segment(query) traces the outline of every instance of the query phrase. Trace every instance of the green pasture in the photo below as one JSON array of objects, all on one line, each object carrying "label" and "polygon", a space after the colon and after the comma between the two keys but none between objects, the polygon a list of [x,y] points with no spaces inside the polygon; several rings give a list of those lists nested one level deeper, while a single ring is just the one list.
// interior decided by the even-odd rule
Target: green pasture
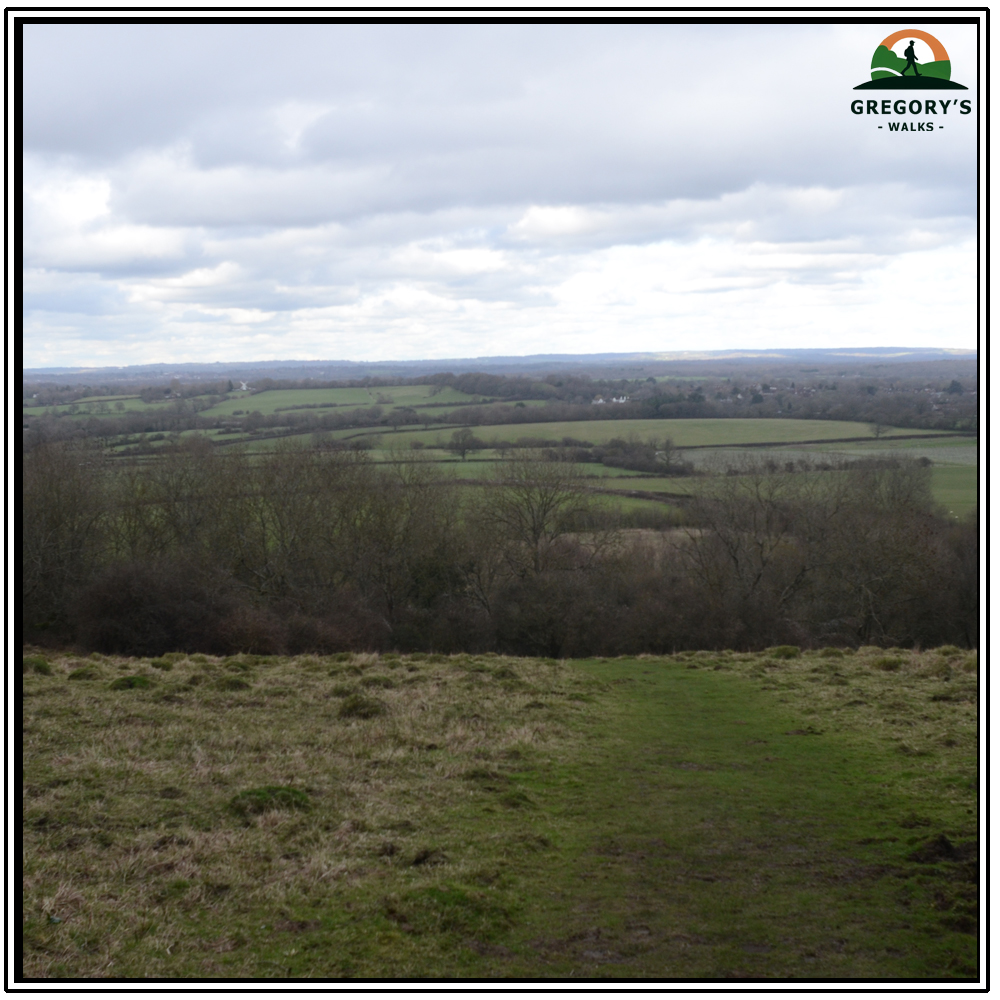
[{"label": "green pasture", "polygon": [[692,449],[684,453],[683,458],[700,470],[708,471],[745,460],[749,456],[761,461],[772,461],[783,467],[788,462],[804,461],[811,464],[893,455],[908,459],[926,458],[935,465],[976,465],[978,461],[978,446],[975,438],[960,436],[942,436],[934,438],[888,439],[844,443],[816,444],[803,447],[794,444],[769,448],[742,449],[738,447],[728,448]]},{"label": "green pasture", "polygon": [[203,412],[207,416],[230,416],[239,411],[245,414],[255,411],[272,415],[278,408],[291,406],[329,404],[336,406],[353,406],[364,407],[376,405],[373,397],[365,388],[345,388],[341,389],[316,389],[272,390],[258,393],[237,391],[229,394],[226,400]]},{"label": "green pasture", "polygon": [[479,655],[206,656],[177,653],[150,660],[26,651],[23,661],[22,975],[31,979],[628,981],[790,982],[796,985],[908,981],[926,988],[976,983],[979,975],[977,656],[962,650],[800,650],[779,647],[759,653],[709,652],[574,662]]},{"label": "green pasture", "polygon": [[[615,438],[626,438],[633,434],[643,440],[671,438],[677,447],[696,448],[717,445],[736,445],[872,437],[868,424],[853,422],[799,420],[782,418],[733,418],[729,419],[658,419],[565,421],[470,427],[473,434],[488,444],[495,440],[515,441],[521,438],[559,441],[566,437],[599,445]],[[452,433],[431,429],[406,431],[385,435],[378,439],[380,447],[407,447],[411,441],[418,440],[432,446],[439,434],[445,443]],[[883,438],[913,433],[902,428],[890,428],[883,433]]]},{"label": "green pasture", "polygon": [[627,474],[622,476],[605,477],[592,481],[586,481],[588,486],[618,490],[630,490],[653,493],[661,493],[693,495],[706,480],[696,477],[636,477]]},{"label": "green pasture", "polygon": [[[605,480],[607,489],[693,495],[712,481],[712,472],[747,459],[773,460],[781,469],[785,463],[803,459],[811,463],[843,457],[856,458],[892,452],[883,438],[875,448],[838,447],[820,451],[820,447],[759,449],[723,448],[685,451],[684,459],[693,462],[702,475],[683,477],[651,476],[589,462],[575,467],[587,486],[598,491]],[[370,438],[375,449],[369,453],[374,461],[418,460],[445,474],[467,480],[489,480],[502,460],[492,447],[469,453],[465,461],[438,444],[446,445],[452,429],[431,431],[427,436],[383,430],[362,431],[347,429],[327,433],[331,440]],[[959,518],[978,507],[977,450],[964,438],[943,438],[939,441],[898,441],[898,445],[930,445],[926,447],[900,447],[900,452],[908,458],[928,457],[932,462],[932,493],[935,501]],[[312,447],[313,434],[258,439],[192,431],[183,433],[180,437],[205,436],[216,443],[231,444],[253,453],[266,453],[281,447]],[[622,425],[653,423],[683,423],[687,421],[613,421],[596,423],[603,427],[609,424],[621,434]],[[634,506],[647,506],[655,501],[624,497]],[[830,427],[830,422],[813,422],[811,433]],[[412,450],[410,442],[424,440],[428,446]],[[836,474],[812,471],[792,474],[813,476]],[[711,421],[713,428],[738,421]],[[738,422],[756,426],[767,421],[750,420]],[[773,422],[785,425],[806,422],[782,420]]]},{"label": "green pasture", "polygon": [[[964,517],[978,506],[977,469],[973,466],[937,466],[931,469],[931,489],[933,500],[957,518]],[[714,478],[710,476],[630,478],[624,476],[606,479],[606,489],[633,490],[648,493],[695,495],[705,488],[711,488]],[[792,473],[798,476],[836,476],[836,472]],[[594,488],[600,489],[601,480],[586,482]]]},{"label": "green pasture", "polygon": [[[121,395],[117,396],[105,396],[85,397],[75,400],[77,406],[102,402],[107,403],[138,401],[140,397],[133,395]],[[57,411],[65,410],[69,406],[51,407],[39,406],[37,400],[24,398],[22,402],[22,409],[29,412],[33,410],[40,411],[49,409]]]},{"label": "green pasture", "polygon": [[657,519],[670,518],[678,525],[686,523],[687,518],[684,508],[664,501],[645,498],[603,493],[596,493],[593,498],[596,508],[605,510],[616,511],[623,515],[623,526],[629,527],[629,515],[654,515]]},{"label": "green pasture", "polygon": [[391,404],[384,405],[414,405],[426,403],[438,403],[445,404],[478,401],[489,397],[468,394],[450,387],[444,387],[432,385],[413,385],[409,386],[397,386],[371,390],[376,396],[381,395],[392,400]]},{"label": "green pasture", "polygon": [[[418,416],[422,418],[424,414],[433,414],[439,416],[443,411],[454,410],[457,422],[463,418],[463,409],[454,409],[456,403],[462,403],[462,399],[448,402],[444,402],[439,405],[433,402],[426,404],[421,404],[416,411]],[[546,400],[537,399],[533,400],[507,401],[501,400],[483,404],[491,407],[498,407],[506,411],[514,409],[543,407],[549,404]],[[475,401],[475,397],[471,397],[463,402]]]},{"label": "green pasture", "polygon": [[[370,454],[375,463],[393,462],[399,459],[430,462],[437,469],[463,479],[485,479],[491,477],[504,461],[493,448],[470,453],[464,461],[447,450],[429,448],[413,451],[407,450],[393,452],[373,450]],[[586,485],[608,479],[615,480],[620,477],[634,478],[636,474],[627,470],[607,467],[593,462],[575,466],[574,471]],[[507,452],[507,460],[513,455],[517,456],[518,452]]]},{"label": "green pasture", "polygon": [[203,412],[208,416],[231,416],[237,411],[248,413],[255,411],[267,415],[288,407],[331,405],[337,407],[372,407],[377,405],[387,409],[397,406],[410,406],[431,403],[443,405],[475,401],[480,398],[450,388],[430,385],[407,386],[268,390],[260,393],[238,392],[230,395],[227,400]]},{"label": "green pasture", "polygon": [[[706,420],[615,420],[571,421],[473,426],[468,429],[488,447],[480,456],[492,450],[492,444],[501,441],[513,442],[525,438],[541,441],[561,441],[564,437],[599,445],[615,438],[663,439],[670,436],[677,448],[692,449],[683,458],[700,463],[716,463],[727,453],[722,446],[756,445],[773,441],[789,443],[871,437],[873,445],[884,451],[893,437],[914,432],[892,427],[877,442],[866,423],[794,420],[782,418],[768,419],[734,418]],[[374,447],[381,450],[409,450],[415,442],[428,451],[445,451],[458,426],[452,425],[396,430],[381,425],[368,428],[342,428],[324,432],[331,441],[369,437]],[[278,440],[310,442],[310,433],[277,439],[264,438],[253,447],[266,450]],[[967,438],[941,438],[941,447],[955,446],[971,447]],[[845,446],[815,445],[815,451],[828,447],[843,451]],[[923,439],[920,444],[930,447],[938,444],[932,439]],[[245,441],[253,438],[231,436],[230,441]],[[700,448],[709,449],[699,455],[692,452]],[[752,454],[764,454],[755,448]],[[862,443],[853,442],[851,448]]]},{"label": "green pasture", "polygon": [[[876,453],[899,453],[903,456],[913,458],[927,457],[935,463],[948,463],[974,465],[978,463],[978,441],[976,437],[944,435],[930,439],[919,437],[895,440],[882,438],[868,442],[854,442],[842,444],[818,444],[810,447],[809,451],[819,456],[825,453],[836,452],[854,456],[864,457]],[[924,431],[910,431],[917,436]]]},{"label": "green pasture", "polygon": [[132,394],[124,395],[106,395],[86,397],[82,397],[76,401],[80,403],[107,401],[122,401],[139,399],[139,396]]},{"label": "green pasture", "polygon": [[[92,416],[114,416],[122,412],[152,412],[161,411],[176,404],[179,400],[159,398],[148,404],[137,397],[97,397],[86,400],[79,400],[72,404],[48,407],[24,406],[21,413],[25,416],[39,416],[50,413],[77,418],[86,418]],[[122,403],[122,411],[115,408],[118,403]],[[77,408],[71,413],[73,407]]]},{"label": "green pasture", "polygon": [[932,490],[935,501],[942,505],[950,514],[962,519],[978,507],[978,470],[976,466],[956,465],[954,466],[937,466],[932,469]]},{"label": "green pasture", "polygon": [[[712,481],[711,470],[751,457],[763,460],[772,459],[780,465],[801,458],[814,462],[849,453],[755,448],[746,450],[726,449],[687,452],[684,458],[695,459],[696,466],[707,475],[680,477],[638,475],[630,471],[588,463],[577,467],[584,485],[598,491],[606,481],[606,489],[693,495]],[[485,480],[491,478],[501,461],[493,449],[470,453],[465,461],[445,450],[431,447],[415,450],[409,448],[405,442],[415,439],[405,434],[372,434],[376,449],[370,453],[375,462],[411,459],[428,462],[437,470],[460,479]],[[959,443],[952,448],[941,447],[933,452],[932,483],[933,499],[957,517],[963,517],[978,506],[977,466],[963,463],[976,454],[958,439],[950,439]],[[311,434],[275,439],[248,440],[244,438],[233,442],[253,453],[265,453],[289,444],[310,447]],[[377,449],[390,436],[398,443],[395,451]],[[632,497],[629,501],[632,506],[646,506],[654,502]],[[332,432],[331,438],[357,436],[357,431]],[[906,457],[921,457],[918,449],[907,449]],[[831,475],[836,473],[809,472],[794,475]],[[863,457],[868,451],[850,457]]]}]

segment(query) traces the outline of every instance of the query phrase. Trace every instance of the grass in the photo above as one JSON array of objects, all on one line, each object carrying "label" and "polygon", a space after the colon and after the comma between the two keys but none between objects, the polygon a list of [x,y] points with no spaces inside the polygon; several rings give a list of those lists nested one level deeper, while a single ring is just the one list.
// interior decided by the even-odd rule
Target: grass
[{"label": "grass", "polygon": [[324,404],[351,408],[381,405],[386,412],[394,406],[408,406],[431,403],[444,405],[472,401],[479,398],[448,387],[443,388],[431,385],[413,385],[409,386],[269,390],[255,394],[239,392],[203,413],[207,416],[228,416],[239,410],[245,413],[258,411],[264,414],[271,414],[284,407],[317,406]]},{"label": "grass", "polygon": [[978,506],[978,468],[974,466],[954,465],[956,466],[937,466],[932,469],[932,490],[935,500],[945,508],[949,514],[959,518],[966,516]]},{"label": "grass", "polygon": [[[871,436],[869,425],[864,423],[820,420],[730,418],[726,419],[699,419],[597,420],[530,423],[470,428],[475,435],[485,441],[531,437],[547,440],[561,440],[564,436],[601,445],[613,438],[635,434],[642,438],[672,438],[677,447],[694,448],[712,445],[733,445],[772,442],[794,442],[847,438],[866,438]],[[406,431],[377,438],[380,447],[408,447],[411,441],[420,440],[430,447],[434,444],[435,436],[443,434],[440,429]],[[904,428],[887,428],[882,438],[915,433]]]},{"label": "grass", "polygon": [[[976,465],[978,461],[977,438],[968,436],[959,436],[934,439],[919,438],[898,440],[884,439],[840,445],[833,444],[827,445],[821,444],[813,446],[815,452],[827,452],[831,451],[853,455],[867,456],[873,452],[880,453],[894,453],[902,451],[905,456],[914,458],[927,457],[936,462]],[[916,435],[923,431],[914,431]]]},{"label": "grass", "polygon": [[[931,469],[931,490],[934,501],[956,518],[963,517],[976,508],[978,495],[977,490],[978,479],[976,467],[964,466],[940,466]],[[606,488],[618,490],[631,490],[656,493],[694,495],[713,484],[714,477],[665,477],[631,478],[620,476],[609,480]],[[598,488],[602,485],[599,480],[595,482],[588,481],[588,485]],[[805,475],[832,475],[829,473],[805,473]]]},{"label": "grass", "polygon": [[[135,659],[46,655],[52,674],[24,673],[23,973],[30,978],[733,979],[976,979],[976,656],[956,649],[801,653],[783,646],[761,654],[712,653],[572,662],[485,656],[173,657],[169,673]],[[341,711],[353,698],[376,700],[384,711],[367,717]],[[115,690],[120,677],[146,677],[150,686]],[[218,681],[239,676],[250,687],[228,692]]]},{"label": "grass", "polygon": [[[897,441],[906,458],[929,457],[934,464],[932,471],[932,492],[934,500],[957,519],[965,516],[978,506],[977,451],[965,438],[949,438],[939,441]],[[370,439],[375,448],[370,454],[375,462],[395,460],[399,454],[432,463],[435,467],[458,479],[489,480],[499,465],[498,454],[490,448],[470,453],[466,461],[440,447],[450,436],[450,430],[435,429],[427,432],[372,431]],[[811,463],[862,458],[878,454],[892,454],[897,448],[882,440],[848,448],[842,445],[764,449],[704,448],[692,445],[681,456],[702,472],[712,473],[730,463],[740,463],[748,457],[762,461],[770,459],[782,466],[787,462],[803,459]],[[520,426],[557,428],[576,426],[578,438],[594,442],[602,436],[588,433],[595,425],[600,432],[626,435],[647,424],[711,424],[718,436],[750,432],[727,427],[732,424],[750,424],[757,435],[770,433],[760,424],[796,425],[801,437],[829,432],[831,427],[859,427],[863,425],[834,425],[825,421],[730,421],[602,421],[586,423]],[[607,489],[693,495],[710,483],[711,477],[643,477],[631,472],[594,463],[577,467],[593,490],[601,488],[600,480],[608,479]],[[260,440],[241,438],[226,441],[255,453],[266,453],[281,445],[297,442],[304,447],[311,447],[312,434]],[[357,429],[344,429],[329,433],[331,439],[360,437]],[[658,502],[626,497],[628,508],[656,506]],[[428,446],[415,450],[409,448],[410,441],[422,441]],[[771,433],[783,433],[788,429],[782,426]],[[696,437],[708,432],[696,429]],[[808,475],[826,475],[817,471]]]},{"label": "grass", "polygon": [[[83,419],[91,417],[112,417],[119,416],[121,412],[159,413],[169,409],[176,404],[177,400],[160,397],[149,403],[137,397],[94,397],[86,400],[79,400],[74,403],[48,407],[22,407],[22,415],[36,417],[51,413],[67,415],[77,419]],[[122,411],[115,409],[118,402],[122,403]],[[70,411],[73,406],[77,407],[76,412],[71,414]],[[104,407],[104,412],[99,412],[100,407]]]},{"label": "grass", "polygon": [[[692,495],[696,493],[700,487],[703,487],[707,480],[696,477],[638,477],[633,473],[629,475],[617,475],[600,477],[597,481],[586,481],[587,485],[597,489],[603,486],[609,489],[626,490]],[[607,479],[608,483],[602,483],[600,479]]]},{"label": "grass", "polygon": [[[671,438],[677,447],[691,449],[684,458],[702,458],[710,462],[726,453],[725,446],[757,445],[766,442],[786,442],[791,445],[800,442],[870,437],[869,426],[861,423],[813,420],[730,418],[726,419],[644,420],[604,420],[503,424],[471,427],[472,432],[486,443],[524,438],[559,442],[565,437],[600,445],[616,437]],[[381,426],[368,429],[344,428],[327,432],[331,440],[368,437],[378,450],[407,450],[417,441],[427,453],[443,451],[456,427],[450,426],[425,428],[415,426],[397,431]],[[975,459],[968,438],[892,442],[893,436],[915,433],[904,428],[890,428],[876,441],[873,437],[870,443],[873,448],[884,450],[909,445],[927,448],[940,444],[941,448],[964,447],[967,453],[956,459],[963,462]],[[813,461],[829,457],[825,454],[816,454],[828,448],[869,454],[867,441],[846,446],[816,444],[809,451],[786,455],[783,448],[775,456],[787,458],[809,457]],[[275,440],[311,442],[311,433],[257,441],[253,446],[262,449],[275,448]],[[932,454],[935,461],[947,460],[944,455]],[[246,442],[247,437],[233,438],[231,443]],[[762,450],[754,448],[754,455],[764,455]],[[491,448],[478,455],[493,455]],[[714,450],[699,454],[700,447]],[[920,432],[930,434],[947,432]]]}]

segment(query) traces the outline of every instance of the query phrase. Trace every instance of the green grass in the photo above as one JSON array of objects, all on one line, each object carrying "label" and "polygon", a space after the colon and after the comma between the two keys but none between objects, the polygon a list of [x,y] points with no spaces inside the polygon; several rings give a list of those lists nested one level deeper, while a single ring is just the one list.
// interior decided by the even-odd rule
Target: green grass
[{"label": "green grass", "polygon": [[[901,451],[907,454],[917,452],[913,457],[921,457],[924,453],[934,461],[955,462],[962,464],[976,464],[978,457],[977,438],[965,435],[926,439],[919,437],[907,440],[879,439],[864,443],[859,442],[845,445],[828,445],[820,444],[813,447],[815,452],[837,452],[866,455],[875,452],[892,452]],[[910,432],[920,436],[925,432],[917,430]]]},{"label": "green grass", "polygon": [[[793,444],[770,448],[754,448],[751,453],[763,460],[771,459],[780,464],[801,459],[811,463],[828,462],[843,458],[867,458],[886,455],[912,459],[927,458],[935,464],[977,465],[978,461],[978,450],[975,439],[962,436],[933,439],[881,439],[862,442],[819,444],[803,446]],[[746,454],[741,448],[693,449],[686,452],[684,458],[701,466],[741,457]]]},{"label": "green grass", "polygon": [[246,413],[258,411],[264,414],[270,414],[280,407],[329,403],[339,406],[367,407],[375,405],[374,394],[363,388],[334,389],[272,390],[260,393],[242,392],[238,391],[230,395],[228,399],[203,412],[208,416],[229,416],[239,411]]},{"label": "green grass", "polygon": [[597,506],[619,511],[626,515],[637,512],[653,513],[660,517],[670,517],[677,524],[687,523],[688,515],[684,508],[661,501],[613,494],[597,494],[594,499]]},{"label": "green grass", "polygon": [[443,405],[474,401],[479,398],[448,387],[442,388],[431,385],[414,385],[410,386],[271,390],[258,393],[241,392],[231,395],[229,399],[203,412],[207,416],[227,416],[239,411],[246,413],[258,411],[264,414],[272,414],[280,408],[332,404],[337,407],[368,407],[379,405],[387,411],[396,406],[411,406],[431,403]]},{"label": "green grass", "polygon": [[[931,484],[933,499],[957,518],[963,517],[978,506],[977,466],[964,464],[965,458],[976,454],[966,447],[950,449],[942,448],[934,452]],[[595,463],[579,466],[584,485],[594,489],[625,490],[693,495],[712,483],[713,476],[675,477],[638,476],[627,470],[606,467]],[[696,464],[700,470],[710,472],[727,462],[739,462],[749,457],[765,460],[770,458],[781,464],[801,458],[813,462],[833,459],[837,455],[852,458],[864,457],[874,452],[819,452],[811,450],[757,449],[742,450],[735,448],[688,453],[685,457],[700,456]],[[444,450],[429,447],[414,452],[402,445],[398,450],[432,463],[435,469],[459,479],[488,480],[500,464],[493,449],[473,453],[464,461]],[[242,445],[255,452],[265,452],[274,449],[275,441],[267,439]],[[623,509],[644,508],[658,502],[634,498],[623,498]],[[308,434],[279,440],[298,441],[307,446],[310,439]],[[374,450],[371,454],[376,461],[388,459],[387,451]],[[405,434],[392,434],[392,438],[400,445],[408,438]],[[918,451],[906,450],[905,457],[920,457]],[[373,437],[376,445],[391,436]],[[833,473],[812,472],[805,475],[829,475]],[[953,464],[948,460],[953,452],[957,460]],[[357,433],[347,430],[342,436]]]},{"label": "green grass", "polygon": [[[115,417],[121,412],[161,412],[174,406],[179,401],[160,397],[153,402],[147,403],[137,397],[96,397],[88,400],[79,400],[72,404],[48,407],[23,407],[22,412],[23,416],[41,416],[49,413],[53,413],[70,416],[70,418],[86,418],[94,416]],[[118,402],[122,402],[123,410],[119,411],[115,408]],[[77,412],[70,414],[71,406],[77,406]],[[97,412],[100,406],[106,407],[106,412]]]},{"label": "green grass", "polygon": [[[931,491],[934,502],[940,505],[949,515],[957,519],[965,517],[978,507],[978,493],[977,468],[963,465],[933,467],[931,471]],[[665,477],[631,478],[620,476],[587,481],[587,485],[596,489],[629,490],[653,493],[696,495],[714,482],[714,477]],[[835,475],[835,473],[806,473],[806,475]],[[633,504],[644,504],[650,501],[632,500]]]},{"label": "green grass", "polygon": [[[616,437],[636,435],[642,439],[671,437],[677,447],[689,449],[713,448],[703,453],[689,453],[686,458],[714,460],[716,447],[723,455],[725,445],[752,445],[773,441],[796,442],[871,436],[868,425],[850,422],[731,418],[712,420],[612,420],[490,425],[471,428],[474,434],[486,443],[523,438],[560,441],[565,437],[600,445]],[[412,443],[419,442],[427,451],[444,449],[455,430],[454,426],[424,428],[413,426],[397,432],[381,425],[370,429],[346,428],[328,432],[331,440],[352,439],[367,435],[378,450],[409,449]],[[914,432],[901,428],[891,428],[877,442],[873,437],[871,443],[878,451],[893,447],[892,437]],[[819,453],[825,448],[841,451],[867,447],[862,444],[824,446],[820,444],[808,451]],[[940,445],[947,448],[957,444],[970,449],[968,438],[943,438]],[[275,439],[263,439],[257,446],[261,451],[273,448]],[[926,440],[900,443],[931,447],[938,442]],[[310,442],[310,433],[281,439]],[[233,444],[248,439],[232,437]],[[218,407],[206,412],[216,414]],[[754,455],[764,453],[754,448]]]},{"label": "green grass", "polygon": [[[794,442],[872,436],[867,424],[851,422],[797,420],[783,418],[767,419],[725,419],[643,420],[601,420],[503,425],[471,428],[475,435],[486,442],[493,440],[515,440],[526,437],[557,441],[567,437],[602,445],[613,438],[635,434],[642,438],[653,437],[660,440],[669,436],[677,447],[693,448],[715,445],[753,444],[776,441]],[[444,434],[440,429],[406,431],[377,438],[381,447],[406,446],[413,440],[420,440],[430,447],[439,435],[445,442],[451,433]],[[890,428],[884,434],[889,437],[914,432],[899,428]]]},{"label": "green grass", "polygon": [[[976,657],[958,650],[791,654],[780,648],[769,654],[700,653],[574,663],[484,656],[174,657],[168,674],[142,661],[45,655],[53,674],[23,674],[24,758],[23,926],[24,974],[31,978],[737,979],[959,981],[976,977]],[[342,714],[339,706],[374,695],[384,711],[369,718]],[[110,683],[121,676],[146,676],[151,687],[115,691]],[[250,686],[226,691],[217,682],[236,675]]]},{"label": "green grass", "polygon": [[[399,454],[430,462],[437,470],[460,479],[488,480],[501,462],[496,451],[490,448],[470,453],[465,461],[442,447],[450,437],[451,429],[394,433],[383,428],[366,435],[354,428],[330,432],[331,440],[368,436],[375,449],[370,453],[375,461],[395,460]],[[964,438],[949,438],[939,441],[901,441],[896,444],[905,458],[928,457],[934,464],[932,470],[932,492],[934,500],[957,518],[964,517],[978,505],[977,450]],[[834,445],[805,448],[741,449],[737,447],[699,450],[694,445],[682,457],[693,462],[699,471],[710,473],[730,463],[740,463],[748,457],[764,461],[770,459],[782,466],[787,462],[803,459],[811,463],[868,457],[878,454],[893,454],[897,448],[884,439],[867,445]],[[860,426],[818,421],[731,421],[604,421],[574,424],[526,425],[537,428],[558,428],[575,426],[580,437],[592,426],[605,433],[627,434],[635,425],[688,423],[707,424],[719,435],[767,434],[759,425],[771,423],[784,425],[772,431],[780,434],[793,424],[803,439],[839,428]],[[598,490],[606,478],[608,489],[693,495],[712,481],[711,476],[679,477],[645,477],[625,470],[587,463],[578,467],[588,486]],[[294,442],[310,448],[313,435],[305,434],[279,438],[220,439],[255,452],[268,452]],[[627,497],[624,509],[648,506],[657,502]],[[478,428],[476,434],[488,441],[489,428]],[[413,441],[424,441],[425,448],[414,450],[408,446]],[[585,437],[596,444],[600,434]],[[727,427],[732,424],[744,425],[740,429]],[[180,436],[201,433],[193,431]]]},{"label": "green grass", "polygon": [[962,518],[978,507],[978,468],[974,466],[954,465],[956,466],[937,466],[932,469],[932,492],[935,500],[945,508],[951,516]]},{"label": "green grass", "polygon": [[705,479],[693,477],[636,477],[632,475],[605,476],[600,478],[608,480],[607,483],[597,482],[587,482],[587,485],[597,488],[605,487],[609,489],[622,490],[634,490],[647,492],[691,495],[697,492],[700,486],[704,485]]},{"label": "green grass", "polygon": [[[119,401],[128,404],[127,408],[134,409],[137,403],[141,403],[140,397],[135,395],[110,395],[104,396],[82,397],[74,401],[77,406],[82,406],[89,403],[106,403],[112,405]],[[50,408],[37,406],[37,400],[24,400],[22,409],[30,413],[33,409],[42,412]],[[54,410],[65,410],[69,404],[62,406],[50,407]]]},{"label": "green grass", "polygon": [[139,400],[140,396],[129,394],[124,395],[107,395],[86,397],[82,397],[76,401],[79,404],[91,402],[105,402]]}]

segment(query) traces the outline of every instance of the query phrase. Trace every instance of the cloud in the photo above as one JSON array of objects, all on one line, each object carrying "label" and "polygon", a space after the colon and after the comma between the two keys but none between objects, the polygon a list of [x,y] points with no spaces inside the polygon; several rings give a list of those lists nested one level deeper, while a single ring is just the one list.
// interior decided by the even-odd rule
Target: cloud
[{"label": "cloud", "polygon": [[[948,116],[944,132],[893,136],[848,109],[877,41],[870,27],[805,25],[29,25],[24,28],[25,263],[32,291],[26,297],[25,364],[87,363],[115,347],[131,360],[296,356],[408,357],[548,351],[674,349],[694,335],[728,346],[747,346],[747,338],[822,337],[835,344],[884,335],[862,317],[898,306],[897,286],[911,288],[921,315],[901,328],[933,345],[946,335],[974,346],[975,248],[975,116]],[[953,24],[947,36],[956,76],[973,81],[974,31]],[[935,325],[941,313],[963,318],[959,324]]]}]

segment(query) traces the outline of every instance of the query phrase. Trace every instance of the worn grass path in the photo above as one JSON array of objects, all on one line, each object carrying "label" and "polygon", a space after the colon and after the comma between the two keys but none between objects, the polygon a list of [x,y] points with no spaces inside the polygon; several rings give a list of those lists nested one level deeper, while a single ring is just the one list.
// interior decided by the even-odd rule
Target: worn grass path
[{"label": "worn grass path", "polygon": [[975,966],[975,937],[943,926],[941,907],[969,873],[956,864],[948,871],[906,860],[931,831],[974,836],[971,817],[941,802],[935,806],[909,785],[918,774],[852,734],[817,731],[816,720],[742,678],[700,670],[615,661],[589,667],[617,690],[611,713],[596,727],[589,757],[539,785],[552,803],[552,834],[561,846],[547,871],[551,884],[529,911],[515,938],[533,957],[511,962],[528,975],[690,978],[820,978],[853,979],[967,977]]},{"label": "worn grass path", "polygon": [[[77,681],[27,674],[25,928],[28,975],[148,978],[622,979],[971,980],[977,976],[974,660],[956,650],[914,655],[870,650],[836,659],[707,654],[572,663],[460,657],[429,662],[367,657],[361,664],[203,662],[191,680],[146,670],[151,689],[110,690],[108,678],[136,663],[99,664],[100,679]],[[315,804],[308,814],[267,813],[242,826],[225,802],[269,766],[276,780],[303,788]],[[330,709],[353,690],[330,676],[355,679],[391,701],[389,718],[340,723]],[[226,669],[250,679],[233,692]],[[110,719],[122,720],[122,735],[112,740]],[[496,718],[495,736],[481,728]]]}]

